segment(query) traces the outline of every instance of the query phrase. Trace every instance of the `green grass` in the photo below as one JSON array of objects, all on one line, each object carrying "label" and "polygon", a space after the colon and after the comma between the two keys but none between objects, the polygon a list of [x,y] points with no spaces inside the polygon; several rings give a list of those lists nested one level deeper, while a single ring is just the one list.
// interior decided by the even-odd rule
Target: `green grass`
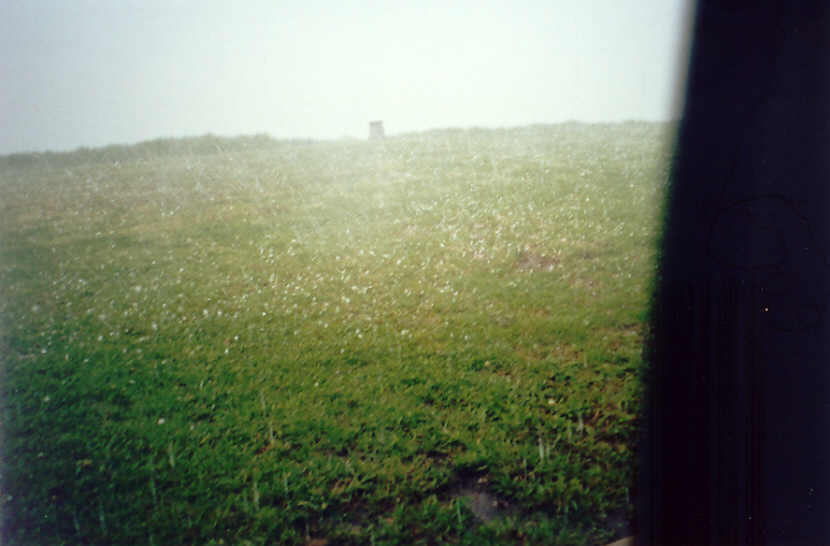
[{"label": "green grass", "polygon": [[[5,541],[10,544],[304,544],[316,538],[332,544],[517,543],[596,544],[613,536],[605,515],[633,513],[630,501],[643,368],[641,351],[670,126],[629,122],[617,125],[563,125],[504,130],[448,130],[393,137],[383,141],[277,142],[264,137],[159,141],[128,147],[0,158],[0,287],[3,459],[0,498]],[[500,518],[484,523],[456,491],[470,482],[505,504]]]}]

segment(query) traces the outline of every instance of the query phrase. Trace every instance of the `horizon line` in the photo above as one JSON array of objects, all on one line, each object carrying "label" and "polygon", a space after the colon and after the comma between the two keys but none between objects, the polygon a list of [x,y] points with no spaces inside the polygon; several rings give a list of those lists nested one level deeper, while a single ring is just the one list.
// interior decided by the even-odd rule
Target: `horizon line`
[{"label": "horizon line", "polygon": [[[0,159],[15,156],[33,156],[51,154],[60,155],[87,152],[101,151],[108,148],[130,148],[162,141],[183,141],[210,138],[229,140],[252,138],[265,138],[277,142],[301,142],[308,143],[317,142],[321,143],[347,140],[368,141],[368,136],[362,137],[346,134],[336,137],[322,138],[298,136],[286,137],[277,137],[268,132],[239,133],[231,135],[209,132],[198,134],[183,134],[175,136],[161,136],[129,142],[115,142],[99,145],[80,145],[73,148],[25,150],[0,153]],[[662,120],[654,120],[631,118],[612,121],[587,121],[572,119],[554,122],[538,122],[514,125],[490,125],[440,126],[424,129],[386,133],[384,138],[388,139],[444,131],[473,131],[477,130],[488,131],[511,130],[527,128],[566,125],[620,125],[636,123],[660,125],[679,122],[679,117]]]}]

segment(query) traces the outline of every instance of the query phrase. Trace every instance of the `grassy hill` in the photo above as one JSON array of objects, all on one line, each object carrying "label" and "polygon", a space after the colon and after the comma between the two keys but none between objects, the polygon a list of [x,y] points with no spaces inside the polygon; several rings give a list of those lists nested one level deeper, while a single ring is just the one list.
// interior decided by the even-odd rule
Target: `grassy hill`
[{"label": "grassy hill", "polygon": [[177,544],[299,544],[528,543],[597,544],[617,533],[612,523],[629,516],[643,367],[641,353],[671,126],[663,124],[573,124],[495,130],[439,130],[372,141],[276,141],[266,137],[180,139],[57,154],[20,154],[0,158],[0,293],[3,455],[0,506],[6,543]]}]

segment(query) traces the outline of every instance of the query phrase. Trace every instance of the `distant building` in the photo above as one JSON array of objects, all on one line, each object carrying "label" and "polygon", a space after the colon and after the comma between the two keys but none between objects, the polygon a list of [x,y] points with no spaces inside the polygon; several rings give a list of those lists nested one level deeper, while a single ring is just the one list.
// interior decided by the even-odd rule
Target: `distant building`
[{"label": "distant building", "polygon": [[385,135],[383,124],[383,121],[377,120],[379,121],[370,121],[369,126],[369,139],[384,139]]}]

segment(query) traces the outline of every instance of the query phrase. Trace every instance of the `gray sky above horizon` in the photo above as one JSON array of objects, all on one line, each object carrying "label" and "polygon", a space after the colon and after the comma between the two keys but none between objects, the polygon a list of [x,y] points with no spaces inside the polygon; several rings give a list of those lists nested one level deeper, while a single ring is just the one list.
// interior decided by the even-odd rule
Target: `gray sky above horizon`
[{"label": "gray sky above horizon", "polygon": [[0,15],[0,154],[40,150],[62,150],[208,133],[227,135],[266,133],[278,138],[312,138],[367,137],[369,120],[382,119],[389,134],[443,127],[495,127],[566,121],[666,120],[676,116],[672,105],[687,62],[684,40],[689,19],[687,0],[500,1],[348,1],[306,0],[302,2],[153,0],[33,0],[29,2],[3,2]]}]

